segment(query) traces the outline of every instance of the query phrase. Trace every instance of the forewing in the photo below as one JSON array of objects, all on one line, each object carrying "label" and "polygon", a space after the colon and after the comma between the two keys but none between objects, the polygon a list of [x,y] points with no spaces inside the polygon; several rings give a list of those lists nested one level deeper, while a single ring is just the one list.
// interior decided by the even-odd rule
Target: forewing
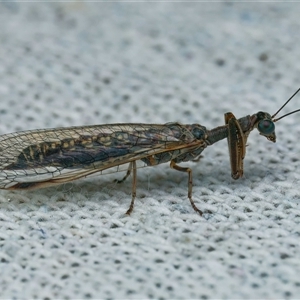
[{"label": "forewing", "polygon": [[170,149],[176,149],[192,139],[189,132],[182,133],[183,128],[179,124],[172,126],[151,124],[116,124],[112,125],[102,125],[51,129],[27,131],[0,136],[0,188],[26,188],[70,181],[111,167],[119,165]]}]

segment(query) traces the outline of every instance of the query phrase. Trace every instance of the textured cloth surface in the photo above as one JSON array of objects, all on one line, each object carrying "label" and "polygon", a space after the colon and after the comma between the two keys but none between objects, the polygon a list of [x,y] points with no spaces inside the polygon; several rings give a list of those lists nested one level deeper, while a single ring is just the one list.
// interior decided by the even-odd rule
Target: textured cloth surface
[{"label": "textured cloth surface", "polygon": [[[123,172],[79,180],[59,186],[31,191],[0,191],[0,298],[58,298],[62,299],[79,298],[176,299],[246,298],[300,298],[300,225],[299,157],[300,113],[276,122],[277,144],[271,143],[254,130],[248,140],[247,155],[244,162],[244,177],[236,181],[232,180],[226,139],[207,148],[199,162],[182,163],[193,169],[193,197],[197,206],[205,212],[202,218],[193,210],[187,197],[187,175],[169,168],[168,164],[138,169],[137,200],[131,217],[125,215],[131,199],[131,178],[118,185],[112,180],[122,178]],[[123,122],[164,123],[174,121],[189,124],[198,123],[210,129],[224,124],[224,112],[232,111],[238,118],[263,110],[273,114],[299,86],[300,71],[299,60],[299,3],[107,3],[12,3],[0,3],[0,134],[38,128]],[[300,107],[300,100],[298,95],[280,115]]]}]

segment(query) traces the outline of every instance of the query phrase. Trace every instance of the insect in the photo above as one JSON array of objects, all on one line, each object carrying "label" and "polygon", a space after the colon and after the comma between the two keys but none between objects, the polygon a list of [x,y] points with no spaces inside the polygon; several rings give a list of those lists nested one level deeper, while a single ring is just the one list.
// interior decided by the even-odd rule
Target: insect
[{"label": "insect", "polygon": [[141,160],[146,166],[153,166],[170,161],[171,168],[188,174],[188,197],[194,210],[202,216],[202,211],[197,208],[192,198],[192,170],[187,167],[180,167],[178,163],[199,159],[202,152],[206,147],[212,145],[218,141],[227,138],[228,142],[232,178],[237,179],[243,176],[243,162],[246,152],[246,144],[248,136],[253,129],[257,128],[260,134],[272,142],[276,142],[275,127],[274,123],[284,117],[299,111],[300,109],[296,110],[276,119],[274,118],[300,90],[300,87],[273,116],[265,112],[260,112],[237,119],[231,112],[225,113],[225,124],[208,131],[203,125],[193,124],[167,123],[163,125],[153,124],[123,124],[101,125],[34,130],[25,131],[7,134],[0,136],[0,189],[7,189],[11,190],[41,188],[56,184],[60,184],[75,180],[117,166],[129,163],[125,178],[116,182],[123,182],[132,172],[133,176],[132,185],[132,199],[127,214],[132,212],[136,195],[137,173],[137,160]]}]

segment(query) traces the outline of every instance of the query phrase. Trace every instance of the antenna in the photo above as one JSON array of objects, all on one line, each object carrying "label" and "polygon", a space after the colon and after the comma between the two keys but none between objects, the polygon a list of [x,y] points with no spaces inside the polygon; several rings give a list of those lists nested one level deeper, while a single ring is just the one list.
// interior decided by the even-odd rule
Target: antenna
[{"label": "antenna", "polygon": [[281,118],[273,119],[292,99],[300,90],[300,87],[280,108],[272,117],[274,123],[275,122],[287,116],[295,113],[299,111],[300,111],[300,109],[298,109],[289,113],[286,114],[280,117]]}]

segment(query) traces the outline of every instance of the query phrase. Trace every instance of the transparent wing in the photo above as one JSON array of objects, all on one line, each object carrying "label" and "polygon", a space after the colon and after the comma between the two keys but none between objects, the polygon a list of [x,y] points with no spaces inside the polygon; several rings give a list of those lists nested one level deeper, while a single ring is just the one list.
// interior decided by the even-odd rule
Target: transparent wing
[{"label": "transparent wing", "polygon": [[123,124],[103,125],[76,127],[36,130],[19,132],[0,136],[0,189],[25,189],[35,187],[39,187],[71,181],[112,167],[117,166],[152,155],[162,152],[170,151],[187,145],[193,141],[194,137],[186,127],[177,123],[169,123],[165,125],[149,124]]}]

